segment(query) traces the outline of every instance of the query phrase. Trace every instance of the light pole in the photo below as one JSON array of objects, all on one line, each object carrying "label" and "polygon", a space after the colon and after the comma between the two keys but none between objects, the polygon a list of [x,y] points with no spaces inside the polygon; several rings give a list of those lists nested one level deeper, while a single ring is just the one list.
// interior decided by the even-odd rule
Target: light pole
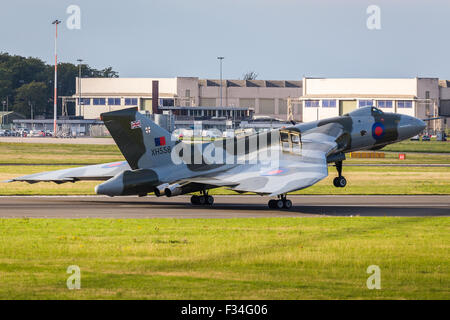
[{"label": "light pole", "polygon": [[220,61],[220,107],[224,106],[223,105],[222,100],[222,62],[224,58],[223,56],[220,56],[216,58]]},{"label": "light pole", "polygon": [[30,107],[30,112],[31,116],[30,117],[32,121],[34,119],[33,114],[33,104],[29,99],[28,104]]},{"label": "light pole", "polygon": [[54,81],[54,131],[53,133],[55,137],[56,135],[57,121],[57,42],[58,30],[58,26],[61,22],[60,20],[56,20],[51,23],[55,25],[55,62]]},{"label": "light pole", "polygon": [[79,103],[78,101],[79,107],[79,116],[81,116],[81,106],[82,102],[81,93],[81,62],[84,60],[80,59],[77,59],[77,60],[79,63],[79,73],[78,82],[79,98]]}]

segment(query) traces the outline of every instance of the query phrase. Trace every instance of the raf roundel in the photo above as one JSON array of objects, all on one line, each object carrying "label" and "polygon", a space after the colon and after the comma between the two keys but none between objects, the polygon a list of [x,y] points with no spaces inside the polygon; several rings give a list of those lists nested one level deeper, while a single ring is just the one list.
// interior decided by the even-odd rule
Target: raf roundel
[{"label": "raf roundel", "polygon": [[372,135],[374,139],[380,139],[384,136],[385,132],[385,128],[383,124],[379,122],[377,122],[373,124],[372,129]]}]

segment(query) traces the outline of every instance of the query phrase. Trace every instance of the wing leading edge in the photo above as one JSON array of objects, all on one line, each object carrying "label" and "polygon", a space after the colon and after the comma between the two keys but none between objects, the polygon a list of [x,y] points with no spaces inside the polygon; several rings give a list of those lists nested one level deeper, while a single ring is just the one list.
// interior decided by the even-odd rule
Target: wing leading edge
[{"label": "wing leading edge", "polygon": [[43,182],[53,182],[58,183],[73,182],[83,180],[107,180],[113,177],[119,173],[126,170],[130,170],[129,164],[125,161],[118,162],[95,165],[51,171],[38,173],[24,176],[5,181],[6,182],[22,181],[30,183]]}]

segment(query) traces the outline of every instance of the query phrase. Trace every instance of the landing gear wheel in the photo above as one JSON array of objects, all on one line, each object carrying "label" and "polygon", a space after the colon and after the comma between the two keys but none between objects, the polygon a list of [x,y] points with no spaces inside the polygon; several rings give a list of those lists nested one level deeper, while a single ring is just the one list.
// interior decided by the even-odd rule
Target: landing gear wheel
[{"label": "landing gear wheel", "polygon": [[206,198],[206,204],[209,205],[213,205],[214,201],[214,198],[211,196],[205,196]]},{"label": "landing gear wheel", "polygon": [[268,204],[269,208],[274,209],[277,207],[276,204],[277,200],[271,199],[273,200],[270,200]]},{"label": "landing gear wheel", "polygon": [[198,204],[201,205],[205,205],[206,201],[205,196],[199,196],[198,199]]},{"label": "landing gear wheel", "polygon": [[284,201],[280,199],[281,200],[276,200],[276,203],[275,204],[277,209],[282,209],[284,206]]},{"label": "landing gear wheel", "polygon": [[338,181],[339,179],[339,177],[335,177],[333,181],[333,185],[336,187],[339,187]]},{"label": "landing gear wheel", "polygon": [[199,197],[197,195],[193,195],[192,197],[191,195],[191,204],[195,205],[199,204]]},{"label": "landing gear wheel", "polygon": [[333,183],[334,186],[337,187],[345,187],[347,183],[346,179],[342,175],[342,161],[337,161],[335,164],[336,168],[338,172],[338,177],[334,178]]},{"label": "landing gear wheel", "polygon": [[338,177],[337,180],[338,187],[341,187],[342,188],[346,186],[347,182],[345,178],[346,177],[340,176],[342,177]]},{"label": "landing gear wheel", "polygon": [[287,198],[284,202],[283,208],[284,207],[285,209],[289,209],[292,207],[292,203],[291,200],[287,200]]}]

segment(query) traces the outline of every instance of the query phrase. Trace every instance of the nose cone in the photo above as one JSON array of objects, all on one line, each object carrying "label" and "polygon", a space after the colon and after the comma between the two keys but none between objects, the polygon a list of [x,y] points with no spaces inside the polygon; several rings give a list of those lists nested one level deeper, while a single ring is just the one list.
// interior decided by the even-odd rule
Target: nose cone
[{"label": "nose cone", "polygon": [[409,138],[417,135],[421,133],[426,127],[426,123],[420,119],[410,116],[402,115],[401,118],[398,129],[399,139],[400,140],[408,139]]},{"label": "nose cone", "polygon": [[417,132],[420,133],[426,128],[426,124],[423,120],[416,118],[415,117],[416,125],[417,126],[419,131]]}]

